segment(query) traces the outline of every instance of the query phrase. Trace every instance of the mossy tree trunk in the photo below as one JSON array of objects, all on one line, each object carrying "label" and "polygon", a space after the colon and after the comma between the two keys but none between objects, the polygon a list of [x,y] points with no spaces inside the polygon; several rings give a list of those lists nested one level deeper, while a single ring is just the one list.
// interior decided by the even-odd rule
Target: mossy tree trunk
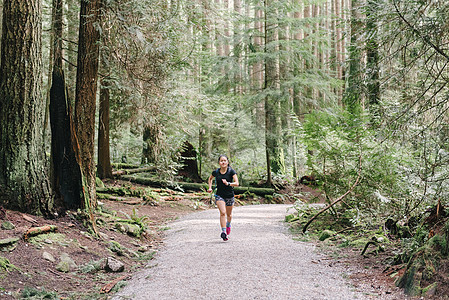
[{"label": "mossy tree trunk", "polygon": [[62,45],[63,33],[63,0],[53,0],[54,19],[53,26],[54,46],[53,44],[54,53],[52,57],[54,57],[50,95],[50,105],[49,105],[51,132],[51,143],[52,187],[55,194],[55,201],[58,208],[80,208],[82,205],[82,189],[80,168],[77,163],[75,155],[74,146],[72,143],[72,135],[74,134],[73,123],[71,116],[71,106],[68,100],[66,91],[65,78],[63,68],[63,49]]},{"label": "mossy tree trunk", "polygon": [[366,10],[366,27],[368,39],[366,43],[367,53],[367,95],[370,112],[374,120],[378,117],[378,113],[380,96],[379,67],[379,50],[377,28],[377,20],[378,16],[377,12],[379,4],[377,0],[368,0]]},{"label": "mossy tree trunk", "polygon": [[267,169],[267,183],[272,184],[272,173],[279,174],[285,174],[285,169],[284,156],[283,152],[281,134],[281,116],[280,93],[280,82],[279,59],[278,55],[279,47],[277,44],[278,40],[278,31],[276,22],[277,18],[277,12],[273,7],[272,0],[265,2],[265,80],[264,89],[267,96],[265,98],[265,122]]},{"label": "mossy tree trunk", "polygon": [[[77,48],[77,44],[73,42],[69,42],[67,45],[67,50],[65,56],[69,63],[65,65],[66,67],[66,76],[67,98],[71,101],[72,105],[75,98],[76,71]],[[78,36],[79,12],[79,1],[75,0],[67,0],[65,1],[67,9],[66,13],[67,27],[67,35],[71,41],[76,41]]]},{"label": "mossy tree trunk", "polygon": [[98,162],[97,169],[98,177],[102,179],[107,178],[112,178],[112,168],[110,158],[109,128],[109,121],[110,95],[108,86],[106,78],[101,79],[102,85],[100,92],[99,120],[98,137]]},{"label": "mossy tree trunk", "polygon": [[159,154],[160,150],[160,139],[161,131],[158,125],[155,121],[151,121],[146,124],[143,133],[143,145],[144,145],[142,153],[142,164],[155,164],[158,159]]},{"label": "mossy tree trunk", "polygon": [[[98,177],[102,179],[107,178],[112,178],[112,169],[110,157],[109,128],[110,129],[109,119],[110,107],[109,79],[107,74],[109,69],[108,63],[110,58],[109,55],[109,50],[107,47],[103,47],[101,54],[101,63],[102,73],[100,94],[98,140],[98,155],[97,162],[98,160],[97,169]],[[107,28],[104,26],[103,30],[104,40],[109,39],[109,33]]]},{"label": "mossy tree trunk", "polygon": [[0,203],[5,207],[35,214],[41,213],[46,214],[51,211],[53,202],[51,195],[51,189],[46,173],[42,135],[42,130],[44,123],[45,103],[41,96],[42,57],[41,46],[42,25],[41,14],[41,5],[39,0],[4,0],[3,5],[3,29],[1,41],[0,88]]},{"label": "mossy tree trunk", "polygon": [[100,34],[98,25],[101,20],[101,0],[82,0],[81,2],[79,34],[76,84],[75,107],[75,113],[74,117],[75,121],[76,136],[78,144],[78,150],[77,155],[78,163],[81,169],[84,194],[84,204],[87,208],[96,206],[95,180],[94,147],[95,121],[97,83],[99,60],[99,48]]},{"label": "mossy tree trunk", "polygon": [[361,89],[362,82],[361,73],[361,69],[362,55],[361,51],[360,38],[362,27],[361,17],[359,12],[360,8],[360,4],[359,0],[351,0],[350,44],[348,49],[349,55],[349,59],[348,63],[349,67],[346,79],[346,89],[343,98],[343,103],[348,111],[352,113],[356,113],[362,104]]}]

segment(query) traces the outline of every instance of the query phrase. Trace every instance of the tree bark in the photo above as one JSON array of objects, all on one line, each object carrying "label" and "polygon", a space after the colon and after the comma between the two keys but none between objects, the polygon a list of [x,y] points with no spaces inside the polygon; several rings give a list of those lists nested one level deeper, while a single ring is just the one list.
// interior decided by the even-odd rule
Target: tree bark
[{"label": "tree bark", "polygon": [[[254,29],[255,35],[253,39],[254,43],[249,50],[252,54],[257,53],[263,51],[264,39],[263,41],[264,33],[264,24],[263,20],[264,16],[263,11],[259,8],[254,9]],[[264,86],[264,79],[263,60],[261,59],[256,61],[253,65],[251,75],[251,90],[256,93],[260,93]],[[255,106],[253,110],[253,114],[256,125],[260,127],[264,126],[265,111],[264,110],[264,102],[260,100]]]},{"label": "tree bark", "polygon": [[8,208],[34,214],[48,214],[52,208],[51,188],[46,173],[42,133],[45,103],[41,97],[42,62],[41,41],[42,30],[41,5],[39,0],[4,0],[3,7],[0,76],[0,204]]},{"label": "tree bark", "polygon": [[197,153],[193,146],[189,141],[185,141],[181,149],[180,154],[180,162],[181,166],[177,174],[191,181],[196,183],[203,182],[199,174],[198,168],[197,157]]},{"label": "tree bark", "polygon": [[369,109],[374,121],[378,113],[378,107],[380,96],[379,69],[379,59],[377,35],[377,14],[378,4],[377,0],[368,0],[367,6],[366,27],[366,36],[368,36],[368,39],[366,43],[367,53],[367,94]]},{"label": "tree bark", "polygon": [[[142,160],[142,164],[153,164],[157,162],[160,150],[160,145],[161,131],[158,124],[152,124],[148,123],[150,124],[146,124],[143,133],[143,141],[144,147],[143,145]],[[151,121],[154,122],[156,121]]]},{"label": "tree bark", "polygon": [[101,19],[101,0],[81,0],[77,69],[76,84],[75,107],[75,126],[79,152],[77,154],[78,162],[82,171],[82,179],[84,192],[85,208],[91,208],[96,206],[95,182],[94,149],[95,119],[98,66],[100,33],[97,27]]},{"label": "tree bark", "polygon": [[110,95],[107,80],[103,78],[101,81],[102,85],[100,92],[99,120],[98,139],[98,162],[97,169],[98,177],[102,179],[108,178],[112,178],[112,168],[110,158],[109,127],[110,129],[109,122]]},{"label": "tree bark", "polygon": [[76,60],[77,46],[75,42],[77,40],[79,32],[77,27],[79,23],[79,14],[77,12],[79,5],[77,0],[66,0],[67,4],[67,36],[72,40],[67,43],[67,52],[66,57],[69,62],[66,66],[66,76],[67,98],[72,104],[75,98],[76,78]]},{"label": "tree bark", "polygon": [[82,190],[80,169],[77,163],[75,155],[74,146],[72,143],[73,123],[71,116],[71,108],[70,103],[67,98],[63,65],[62,41],[63,35],[63,0],[53,0],[54,17],[53,29],[54,43],[53,47],[54,51],[54,58],[52,70],[52,84],[50,90],[50,101],[49,106],[51,133],[51,177],[52,187],[55,194],[55,204],[58,208],[81,208],[81,196]]},{"label": "tree bark", "polygon": [[[101,62],[102,70],[104,74],[101,79],[99,114],[98,143],[97,171],[99,179],[112,178],[112,169],[110,155],[110,146],[109,135],[110,123],[109,125],[110,102],[109,83],[107,75],[109,68],[108,64],[109,58],[109,49],[105,48],[101,53]],[[102,28],[106,39],[108,39],[109,33],[107,28]]]},{"label": "tree bark", "polygon": [[[43,131],[43,139],[45,140],[47,134],[47,130],[49,125],[50,113],[49,109],[50,105],[50,102],[53,72],[53,66],[55,59],[54,60],[55,44],[55,25],[58,21],[57,22],[57,18],[59,18],[58,14],[60,12],[62,18],[62,12],[63,11],[59,12],[57,8],[60,5],[62,10],[62,4],[59,0],[52,0],[52,16],[51,23],[52,29],[50,32],[50,41],[49,60],[47,80],[47,88],[45,100],[46,100],[45,107],[45,111]],[[61,38],[62,39],[62,34]]]},{"label": "tree bark", "polygon": [[[240,37],[241,31],[241,26],[238,21],[234,25],[233,51],[234,55],[234,59],[236,59],[238,68],[235,72],[234,81],[235,83],[234,94],[242,94],[243,90],[242,80],[243,76],[242,77],[244,66],[242,62],[242,51],[243,47],[242,46]],[[234,13],[239,17],[241,13],[241,0],[234,0]]]},{"label": "tree bark", "polygon": [[[219,22],[215,22],[215,42],[216,54],[220,57],[222,57],[224,53],[224,49],[222,39],[222,35],[223,27],[219,25],[221,24]],[[215,3],[216,7],[220,7],[220,0],[215,0]]]},{"label": "tree bark", "polygon": [[360,14],[359,13],[359,0],[351,0],[351,11],[350,34],[349,57],[349,68],[346,80],[346,89],[343,98],[343,103],[348,111],[353,112],[361,105],[363,100],[360,93],[362,81],[360,72],[361,68],[361,55],[360,36],[362,27]]},{"label": "tree bark", "polygon": [[276,21],[277,19],[277,12],[273,7],[271,0],[265,2],[265,52],[266,56],[265,61],[265,79],[264,90],[267,95],[265,98],[265,131],[266,145],[267,167],[267,183],[272,185],[272,173],[281,174],[285,174],[285,166],[283,150],[281,142],[281,120],[280,115],[281,111],[280,100],[280,87],[279,58],[277,55],[279,48],[276,44],[278,40],[278,33]]}]

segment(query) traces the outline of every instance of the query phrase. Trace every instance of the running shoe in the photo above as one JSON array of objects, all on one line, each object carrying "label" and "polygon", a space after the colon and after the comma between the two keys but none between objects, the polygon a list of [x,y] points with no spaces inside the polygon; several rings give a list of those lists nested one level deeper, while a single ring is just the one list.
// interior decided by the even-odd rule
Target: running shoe
[{"label": "running shoe", "polygon": [[226,227],[226,234],[229,235],[231,231],[231,227]]},{"label": "running shoe", "polygon": [[221,238],[225,241],[229,240],[228,239],[227,234],[224,232],[221,233]]}]

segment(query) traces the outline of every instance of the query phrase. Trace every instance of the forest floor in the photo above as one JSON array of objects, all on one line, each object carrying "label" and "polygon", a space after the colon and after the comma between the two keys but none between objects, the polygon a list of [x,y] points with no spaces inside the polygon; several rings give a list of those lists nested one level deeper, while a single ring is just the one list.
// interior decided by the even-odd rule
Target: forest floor
[{"label": "forest floor", "polygon": [[[163,242],[165,232],[168,228],[170,222],[191,212],[212,208],[210,195],[206,193],[184,193],[161,189],[154,189],[159,195],[157,202],[144,200],[138,197],[118,197],[114,200],[99,200],[102,213],[96,213],[96,219],[100,238],[93,237],[84,226],[85,217],[78,212],[70,212],[65,216],[55,219],[47,219],[4,209],[0,209],[0,222],[7,221],[14,225],[13,229],[0,229],[0,239],[18,238],[18,241],[3,249],[0,258],[5,258],[0,261],[0,299],[58,299],[107,299],[124,285],[124,280],[148,264]],[[377,293],[381,299],[383,295],[389,295],[388,299],[405,299],[401,292],[394,286],[394,280],[384,272],[386,265],[382,257],[363,258],[360,254],[349,249],[340,249],[338,256],[323,247],[323,252],[327,252],[334,263],[343,265],[352,269],[350,279],[353,285],[368,289],[370,293]],[[119,219],[121,224],[136,224],[144,222],[147,228],[139,237],[122,233],[117,225]],[[32,227],[40,227],[47,225],[56,225],[56,231],[25,238],[24,234]],[[285,195],[300,193],[316,201],[321,196],[309,187],[301,185],[294,191],[284,191]],[[124,264],[124,271],[114,272],[104,266],[110,256]],[[239,205],[266,203],[265,198],[239,198]],[[106,185],[120,187],[129,183],[117,181],[110,181]],[[61,261],[67,261],[63,257],[69,257],[67,270],[58,271],[61,267]],[[289,203],[290,196],[280,198],[282,203]]]}]

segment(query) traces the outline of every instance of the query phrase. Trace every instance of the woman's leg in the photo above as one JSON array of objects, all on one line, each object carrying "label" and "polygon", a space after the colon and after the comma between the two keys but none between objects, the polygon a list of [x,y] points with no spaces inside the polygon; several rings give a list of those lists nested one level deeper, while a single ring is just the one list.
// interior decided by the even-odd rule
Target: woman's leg
[{"label": "woman's leg", "polygon": [[230,205],[232,206],[226,206],[226,214],[227,218],[226,227],[226,234],[229,235],[231,231],[231,224],[232,216],[232,212],[234,205]]},{"label": "woman's leg", "polygon": [[222,201],[220,200],[215,202],[219,210],[220,214],[220,223],[222,231],[220,237],[225,241],[229,240],[228,239],[226,232],[226,206],[225,201]]},{"label": "woman's leg", "polygon": [[220,214],[220,224],[222,229],[226,227],[226,218],[227,208],[224,201],[218,200],[220,201],[216,201],[216,204],[219,210]]},{"label": "woman's leg", "polygon": [[230,224],[232,219],[232,212],[234,205],[230,206],[226,206],[226,215],[227,219],[226,217],[228,223],[226,224]]}]

